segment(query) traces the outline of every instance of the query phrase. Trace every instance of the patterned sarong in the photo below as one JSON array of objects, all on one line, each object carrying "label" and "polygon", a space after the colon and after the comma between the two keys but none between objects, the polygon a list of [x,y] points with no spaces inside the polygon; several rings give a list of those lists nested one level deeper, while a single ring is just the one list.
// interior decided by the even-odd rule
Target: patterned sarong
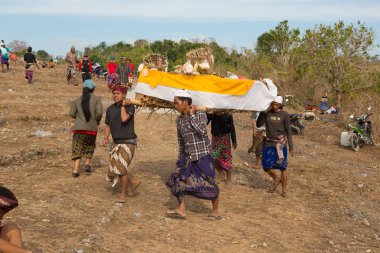
[{"label": "patterned sarong", "polygon": [[111,152],[110,153],[110,165],[109,170],[107,174],[107,180],[110,181],[114,180],[116,176],[121,176],[126,175],[131,172],[129,166],[133,159],[136,147],[136,145],[130,144],[114,144],[114,146]]},{"label": "patterned sarong", "polygon": [[166,183],[167,186],[170,187],[172,194],[177,197],[179,202],[181,202],[185,195],[190,195],[200,199],[213,200],[217,198],[219,194],[219,188],[214,178],[215,176],[214,163],[213,159],[210,155],[206,155],[199,160],[193,162],[189,162],[185,167],[177,169],[175,172],[170,175]]},{"label": "patterned sarong", "polygon": [[83,157],[84,158],[92,158],[96,145],[96,135],[92,135],[81,133],[75,133],[73,134],[72,147],[72,160],[75,160]]},{"label": "patterned sarong", "polygon": [[231,144],[230,139],[230,133],[218,136],[212,136],[212,148],[214,155],[215,162],[223,169],[226,170],[231,170],[232,166]]}]

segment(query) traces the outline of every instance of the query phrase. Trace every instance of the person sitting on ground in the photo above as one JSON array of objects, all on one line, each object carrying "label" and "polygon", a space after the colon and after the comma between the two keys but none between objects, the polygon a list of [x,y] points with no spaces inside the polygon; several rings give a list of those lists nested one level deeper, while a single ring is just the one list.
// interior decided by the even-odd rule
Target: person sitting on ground
[{"label": "person sitting on ground", "polygon": [[22,237],[21,232],[17,225],[13,223],[3,224],[2,222],[4,215],[10,211],[18,206],[18,201],[13,193],[8,189],[6,187],[0,186],[0,252],[9,253],[31,253],[31,251],[24,249],[22,243]]},{"label": "person sitting on ground", "polygon": [[136,149],[137,141],[137,136],[134,129],[134,122],[135,106],[131,104],[131,100],[125,97],[128,89],[127,86],[118,84],[114,86],[112,92],[114,104],[110,105],[107,109],[106,113],[103,146],[107,146],[109,141],[109,137],[111,133],[114,144],[110,153],[110,167],[106,177],[108,181],[113,182],[113,188],[120,179],[121,183],[121,192],[119,198],[115,201],[118,203],[125,203],[126,201],[128,183],[130,186],[130,191],[128,196],[133,196],[137,188],[141,182],[133,176],[133,171],[130,166]]},{"label": "person sitting on ground", "polygon": [[89,60],[88,55],[89,54],[85,53],[82,60],[80,62],[78,66],[78,68],[82,73],[82,81],[84,82],[86,80],[91,79],[92,73],[92,62]]},{"label": "person sitting on ground", "polygon": [[82,95],[72,102],[69,115],[75,119],[75,124],[72,130],[73,135],[72,146],[72,159],[74,163],[74,167],[72,175],[75,178],[79,176],[79,168],[81,157],[85,158],[85,171],[87,174],[91,174],[92,170],[90,163],[96,146],[96,138],[99,125],[102,117],[103,111],[102,105],[100,97],[93,95],[95,88],[95,83],[90,79],[84,81]]},{"label": "person sitting on ground", "polygon": [[180,90],[175,93],[174,102],[175,108],[180,114],[177,119],[177,132],[179,147],[179,152],[175,171],[169,177],[166,184],[171,190],[172,194],[177,197],[179,205],[177,209],[167,211],[167,216],[175,218],[186,219],[185,195],[190,195],[200,199],[210,200],[212,203],[212,212],[205,218],[208,220],[220,220],[219,209],[219,188],[215,180],[215,174],[214,161],[212,155],[212,150],[210,141],[207,134],[207,116],[205,112],[197,110],[196,106],[192,105],[192,100],[189,92],[185,90]]},{"label": "person sitting on ground", "polygon": [[227,113],[223,114],[217,114],[213,113],[208,115],[208,123],[211,122],[212,146],[213,153],[215,161],[215,168],[222,174],[225,170],[226,176],[226,185],[231,184],[232,180],[231,176],[232,164],[231,139],[233,148],[236,149],[237,145],[236,134],[232,115]]},{"label": "person sitting on ground", "polygon": [[49,63],[48,64],[48,69],[51,69],[55,67],[55,63],[54,63],[53,59],[50,59]]},{"label": "person sitting on ground", "polygon": [[[271,109],[268,113],[261,112],[256,124],[260,126],[265,122],[266,135],[265,146],[263,151],[262,166],[264,170],[273,178],[273,185],[269,192],[274,192],[279,184],[282,182],[282,196],[287,197],[287,167],[288,163],[287,158],[287,145],[289,145],[289,151],[293,157],[294,152],[294,148],[291,129],[290,125],[289,114],[281,109],[283,100],[281,96],[277,96],[271,104]],[[275,170],[281,170],[281,179],[277,177]]]},{"label": "person sitting on ground", "polygon": [[327,98],[328,92],[329,91],[325,90],[323,92],[322,98],[321,96],[321,101],[320,106],[321,114],[325,114],[326,112],[329,108],[328,101],[328,96]]},{"label": "person sitting on ground", "polygon": [[39,68],[35,56],[32,52],[32,47],[28,47],[27,52],[28,53],[24,54],[25,68],[25,77],[28,81],[29,85],[33,83],[33,74],[35,69],[34,67],[36,66],[38,70]]}]

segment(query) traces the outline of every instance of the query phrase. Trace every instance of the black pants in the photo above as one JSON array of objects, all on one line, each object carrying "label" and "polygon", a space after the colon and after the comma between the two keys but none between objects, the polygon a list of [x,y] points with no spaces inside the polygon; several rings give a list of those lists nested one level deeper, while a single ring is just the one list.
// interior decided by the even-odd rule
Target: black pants
[{"label": "black pants", "polygon": [[82,72],[82,78],[83,82],[86,80],[91,79],[91,73],[87,72]]}]

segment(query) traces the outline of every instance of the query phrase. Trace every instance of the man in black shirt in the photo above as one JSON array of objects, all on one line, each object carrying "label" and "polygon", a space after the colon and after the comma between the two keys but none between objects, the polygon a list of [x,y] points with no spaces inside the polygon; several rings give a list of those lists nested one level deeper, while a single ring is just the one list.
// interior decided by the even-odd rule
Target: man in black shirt
[{"label": "man in black shirt", "polygon": [[38,70],[39,68],[39,67],[36,61],[35,55],[32,52],[32,48],[28,46],[27,53],[24,54],[24,61],[26,62],[25,67],[25,78],[28,79],[28,83],[30,84],[34,83],[33,82],[32,78],[33,80],[34,66],[36,66]]},{"label": "man in black shirt", "polygon": [[107,180],[112,182],[114,187],[120,178],[121,184],[121,191],[119,199],[116,201],[119,203],[126,203],[127,185],[129,182],[131,189],[130,195],[132,195],[141,182],[131,175],[130,164],[133,158],[137,143],[137,137],[134,131],[134,119],[135,107],[131,104],[131,100],[126,98],[127,87],[123,85],[116,85],[113,89],[113,99],[115,103],[107,108],[106,114],[103,146],[107,146],[110,134],[112,134],[113,142],[113,148],[110,154],[111,161],[110,162],[110,168],[107,174]]}]

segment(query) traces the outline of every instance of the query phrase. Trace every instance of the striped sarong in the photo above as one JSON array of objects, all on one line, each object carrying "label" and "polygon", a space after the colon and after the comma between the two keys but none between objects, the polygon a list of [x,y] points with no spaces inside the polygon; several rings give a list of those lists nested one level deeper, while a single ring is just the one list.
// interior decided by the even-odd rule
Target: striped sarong
[{"label": "striped sarong", "polygon": [[136,145],[130,144],[114,144],[114,146],[111,152],[110,153],[110,165],[109,170],[107,174],[107,179],[108,181],[112,181],[116,176],[121,176],[126,175],[131,172],[129,166],[133,159],[136,147]]}]

